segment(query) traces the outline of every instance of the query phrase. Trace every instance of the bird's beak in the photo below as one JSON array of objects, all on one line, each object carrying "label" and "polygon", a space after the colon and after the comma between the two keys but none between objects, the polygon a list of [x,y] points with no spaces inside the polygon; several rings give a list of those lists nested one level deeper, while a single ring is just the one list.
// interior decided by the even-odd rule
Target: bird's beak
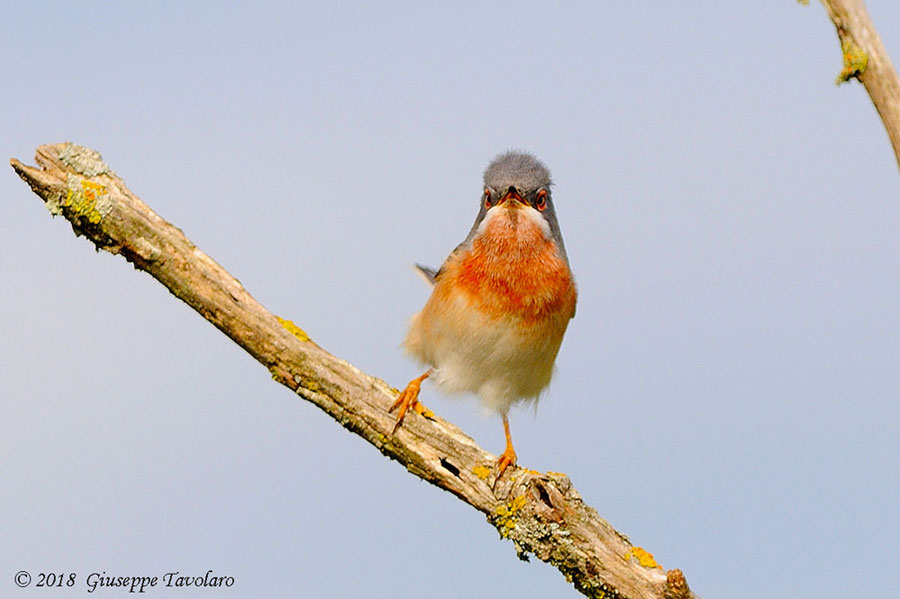
[{"label": "bird's beak", "polygon": [[[499,203],[500,205],[504,204],[509,200],[514,200],[519,203],[523,205],[527,204],[525,199],[519,194],[515,187],[510,187],[505,195],[502,196]],[[515,203],[510,206],[514,206],[518,207]]]}]

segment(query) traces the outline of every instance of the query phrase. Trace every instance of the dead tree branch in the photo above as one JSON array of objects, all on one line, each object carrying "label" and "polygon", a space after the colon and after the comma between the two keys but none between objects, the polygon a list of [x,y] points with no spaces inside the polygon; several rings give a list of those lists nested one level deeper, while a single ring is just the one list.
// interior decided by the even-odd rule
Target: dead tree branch
[{"label": "dead tree branch", "polygon": [[842,47],[844,67],[838,76],[837,82],[841,83],[855,77],[863,84],[878,112],[888,133],[899,167],[900,165],[900,79],[888,55],[876,30],[863,0],[821,0],[836,28]]},{"label": "dead tree branch", "polygon": [[35,156],[40,169],[11,159],[13,169],[45,203],[50,212],[68,219],[77,235],[84,235],[99,249],[121,255],[139,269],[147,272],[262,363],[277,380],[423,479],[453,494],[484,514],[502,537],[510,539],[521,557],[532,555],[557,567],[580,592],[591,597],[645,599],[689,599],[693,596],[679,570],[664,571],[645,550],[635,547],[583,501],[565,475],[514,468],[495,482],[493,465],[496,457],[483,450],[457,427],[439,418],[429,420],[412,413],[395,435],[390,434],[395,420],[387,411],[398,391],[323,350],[292,322],[271,314],[244,289],[241,283],[187,239],[183,233],[146,206],[102,160],[97,152],[71,143],[40,146]]}]

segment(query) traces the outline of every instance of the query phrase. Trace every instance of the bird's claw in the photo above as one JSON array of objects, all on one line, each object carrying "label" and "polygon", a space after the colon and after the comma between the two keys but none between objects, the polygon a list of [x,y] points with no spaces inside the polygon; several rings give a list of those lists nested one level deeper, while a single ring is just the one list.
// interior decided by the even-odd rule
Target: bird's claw
[{"label": "bird's claw", "polygon": [[411,381],[403,391],[399,395],[397,399],[389,409],[389,413],[399,409],[396,421],[392,430],[392,435],[396,432],[402,424],[407,412],[411,409],[426,418],[434,420],[435,416],[434,413],[423,405],[418,399],[421,383],[431,373],[429,372]]},{"label": "bird's claw", "polygon": [[399,410],[396,421],[392,430],[392,434],[396,433],[402,424],[407,413],[410,409],[428,419],[434,420],[435,414],[416,399],[409,400],[401,396],[389,410],[390,413],[399,407]]},{"label": "bird's claw", "polygon": [[510,466],[516,467],[517,463],[517,456],[511,445],[503,452],[500,456],[497,462],[497,480],[501,477],[506,469]]}]

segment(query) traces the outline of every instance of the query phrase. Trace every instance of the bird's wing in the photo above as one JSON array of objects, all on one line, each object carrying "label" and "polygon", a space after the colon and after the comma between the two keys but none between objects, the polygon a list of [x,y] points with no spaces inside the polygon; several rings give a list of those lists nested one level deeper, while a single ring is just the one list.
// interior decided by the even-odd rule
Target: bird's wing
[{"label": "bird's wing", "polygon": [[434,285],[438,272],[434,268],[426,266],[416,263],[415,267],[417,271],[426,281],[430,285]]},{"label": "bird's wing", "polygon": [[470,233],[468,238],[458,245],[448,256],[440,268],[436,269],[417,263],[415,265],[417,271],[429,284],[433,286],[444,271],[447,264],[462,250],[466,248],[470,245],[473,233]]}]

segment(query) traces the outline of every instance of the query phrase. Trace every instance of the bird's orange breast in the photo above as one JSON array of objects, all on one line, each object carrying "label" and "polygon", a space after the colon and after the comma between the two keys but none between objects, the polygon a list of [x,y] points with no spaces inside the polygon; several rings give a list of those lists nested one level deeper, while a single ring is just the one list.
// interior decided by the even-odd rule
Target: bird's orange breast
[{"label": "bird's orange breast", "polygon": [[576,292],[570,269],[552,240],[547,238],[539,225],[519,210],[510,210],[490,220],[481,235],[474,239],[470,249],[459,256],[447,274],[453,278],[452,287],[466,295],[484,315],[493,318],[512,316],[524,324],[534,324],[551,317],[569,319],[575,314]]}]

